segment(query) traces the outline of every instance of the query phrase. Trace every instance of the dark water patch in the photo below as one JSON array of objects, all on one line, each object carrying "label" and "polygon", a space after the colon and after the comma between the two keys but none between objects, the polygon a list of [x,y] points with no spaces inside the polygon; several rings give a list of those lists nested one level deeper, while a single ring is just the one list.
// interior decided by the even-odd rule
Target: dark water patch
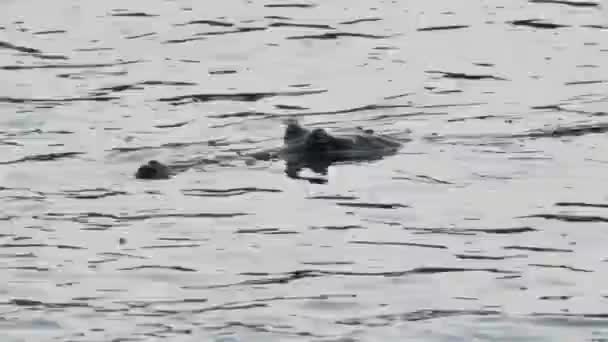
[{"label": "dark water patch", "polygon": [[598,7],[599,3],[594,2],[580,1],[576,1],[556,0],[529,0],[529,2],[534,3],[540,3],[557,4],[570,6],[579,7]]},{"label": "dark water patch", "polygon": [[15,236],[11,238],[13,239],[11,240],[16,241],[31,240],[32,238],[28,236]]},{"label": "dark water patch", "polygon": [[376,17],[372,18],[367,18],[355,19],[353,20],[340,22],[339,24],[344,25],[349,25],[361,23],[366,22],[371,22],[380,21],[383,19],[381,18]]},{"label": "dark water patch", "polygon": [[512,274],[518,272],[491,268],[463,268],[441,267],[421,267],[403,271],[369,272],[341,271],[321,270],[298,270],[276,274],[270,274],[264,273],[266,278],[251,279],[235,283],[215,285],[193,286],[186,286],[181,288],[188,289],[211,289],[224,288],[238,286],[249,286],[279,284],[286,284],[298,280],[308,278],[314,278],[326,276],[354,276],[377,277],[400,277],[409,275],[424,274],[436,274],[454,272],[478,272],[501,273]]},{"label": "dark water patch", "polygon": [[145,301],[141,300],[119,301],[115,301],[112,303],[117,304],[124,305],[130,308],[145,308],[156,305],[175,305],[179,304],[200,303],[205,303],[209,300],[205,298],[183,298],[185,299],[169,300],[153,300]]},{"label": "dark water patch", "polygon": [[233,74],[237,73],[237,70],[227,69],[223,69],[225,70],[217,70],[209,71],[208,73],[211,75],[222,75]]},{"label": "dark water patch", "polygon": [[[207,312],[220,311],[226,311],[245,310],[259,308],[264,308],[268,306],[268,304],[258,303],[251,304],[224,304],[212,306],[210,307],[193,310],[189,310],[188,313],[195,314],[199,314]],[[173,310],[155,310],[158,314],[153,316],[165,316],[171,314],[177,314],[181,312]]]},{"label": "dark water patch", "polygon": [[428,31],[437,31],[450,30],[461,29],[470,27],[470,25],[447,25],[445,26],[436,26],[430,27],[418,28],[417,31],[423,31],[421,32]]},{"label": "dark water patch", "polygon": [[455,254],[455,255],[458,259],[469,260],[491,260],[493,261],[510,259],[515,258],[525,258],[528,256],[521,254],[517,255],[497,256],[480,255],[470,254]]},{"label": "dark water patch", "polygon": [[416,175],[413,177],[398,176],[392,177],[392,179],[397,180],[409,180],[423,183],[432,184],[441,184],[448,185],[455,184],[450,182],[441,180],[439,179],[424,175]]},{"label": "dark water patch", "polygon": [[482,115],[478,116],[464,117],[458,118],[448,119],[445,121],[450,122],[462,122],[470,120],[480,120],[493,119],[497,119],[504,118],[504,117],[493,115]]},{"label": "dark water patch", "polygon": [[155,128],[163,129],[168,128],[175,128],[182,127],[192,122],[193,121],[182,121],[184,122],[179,122],[171,124],[168,124],[154,125]]},{"label": "dark water patch", "polygon": [[27,252],[29,253],[6,253],[0,254],[0,258],[8,258],[10,259],[15,258],[19,259],[20,258],[38,258],[36,257],[38,256],[31,252]]},{"label": "dark water patch", "polygon": [[312,8],[317,6],[315,4],[301,3],[283,3],[281,4],[265,4],[264,7],[271,8]]},{"label": "dark water patch", "polygon": [[564,112],[589,115],[596,114],[594,113],[581,110],[569,109],[568,109],[559,104],[551,104],[553,105],[548,105],[532,106],[531,109],[536,110],[553,111],[560,112]]},{"label": "dark water patch", "polygon": [[27,156],[16,160],[8,161],[0,161],[0,165],[4,165],[21,163],[26,162],[42,162],[53,161],[68,158],[72,158],[72,157],[84,154],[84,152],[63,152],[59,153],[54,153],[34,155]]},{"label": "dark water patch", "polygon": [[477,63],[473,63],[473,65],[484,67],[493,67],[496,65],[492,63],[487,63],[479,62]]},{"label": "dark water patch", "polygon": [[246,213],[176,213],[158,214],[136,215],[117,215],[94,212],[72,213],[63,213],[49,212],[42,215],[35,215],[31,218],[45,220],[62,220],[66,219],[72,221],[76,221],[85,220],[89,218],[105,218],[114,220],[119,222],[132,221],[143,221],[151,219],[166,218],[231,218],[241,216],[250,215]]},{"label": "dark water patch", "polygon": [[37,58],[47,60],[68,60],[68,57],[62,55],[58,55],[40,54],[31,54],[31,56]]},{"label": "dark water patch", "polygon": [[[374,50],[380,50],[384,51],[395,50],[400,50],[400,48],[396,46],[377,46],[372,49]],[[388,97],[384,97],[384,99],[390,99],[395,97],[390,96]],[[408,95],[412,93],[407,93]]]},{"label": "dark water patch", "polygon": [[393,326],[397,322],[404,321],[408,322],[421,321],[448,317],[461,316],[497,316],[503,314],[499,311],[485,310],[448,310],[427,309],[397,314],[385,314],[362,318],[353,318],[335,321],[336,324],[354,326],[368,326],[366,327]]},{"label": "dark water patch", "polygon": [[102,252],[96,254],[100,256],[120,257],[130,258],[137,259],[147,259],[147,257],[130,254],[118,252]]},{"label": "dark water patch", "polygon": [[184,237],[160,237],[156,240],[167,241],[193,241],[193,239],[192,238]]},{"label": "dark water patch", "polygon": [[412,227],[402,227],[406,230],[416,231],[435,234],[453,234],[476,235],[477,233],[496,234],[515,234],[538,231],[536,229],[529,227],[498,228],[434,228]]},{"label": "dark water patch", "polygon": [[[229,321],[221,325],[210,328],[211,330],[228,331],[232,331],[236,329],[241,330],[243,328],[257,333],[272,334],[278,334],[285,337],[289,336],[292,337],[300,338],[304,337],[310,339],[315,337],[315,341],[322,341],[318,339],[325,337],[324,335],[315,334],[308,331],[296,330],[296,328],[292,326],[284,324],[256,323],[249,323],[237,321]],[[345,342],[349,341],[341,341]]]},{"label": "dark water patch", "polygon": [[427,108],[425,109],[434,108],[440,108],[461,107],[471,107],[485,105],[488,103],[480,102],[471,102],[469,103],[457,103],[445,104],[425,105],[418,106],[415,108]]},{"label": "dark water patch", "polygon": [[253,228],[249,229],[239,229],[235,231],[235,234],[253,234],[274,235],[284,235],[299,234],[299,232],[290,230],[285,230],[277,228]]},{"label": "dark water patch", "polygon": [[97,102],[105,102],[120,99],[119,97],[99,96],[94,96],[92,97],[64,98],[20,98],[4,97],[0,97],[0,103],[4,102],[7,103],[14,103],[25,104],[23,103],[33,104],[38,103],[43,104],[47,104],[51,105],[58,104],[73,102],[90,102],[88,101]]},{"label": "dark water patch", "polygon": [[392,277],[398,277],[417,274],[436,274],[456,272],[478,272],[501,273],[518,273],[514,271],[502,270],[494,268],[465,268],[443,267],[419,267],[413,269],[402,271],[371,272],[340,271],[320,270],[313,271],[309,270],[306,272],[316,272],[322,275],[354,276],[369,276]]},{"label": "dark water patch", "polygon": [[440,95],[444,95],[457,93],[461,93],[464,91],[460,90],[441,90],[439,91],[433,91],[434,94]]},{"label": "dark water patch", "polygon": [[106,47],[96,47],[94,48],[80,48],[74,49],[74,51],[85,52],[93,52],[106,51],[110,51],[114,50],[114,48]]},{"label": "dark water patch", "polygon": [[487,229],[468,229],[465,231],[477,232],[481,232],[491,234],[516,234],[520,233],[533,232],[538,230],[530,227],[515,227],[513,228],[509,228]]},{"label": "dark water patch", "polygon": [[94,268],[98,266],[96,265],[108,263],[115,262],[119,260],[119,258],[112,258],[108,259],[92,260],[88,260],[87,263],[89,264],[89,268]]},{"label": "dark water patch", "polygon": [[427,117],[430,116],[438,116],[447,115],[450,113],[446,112],[407,112],[409,113],[388,114],[384,114],[375,116],[369,119],[370,121],[374,121],[388,119],[405,118],[421,116]]},{"label": "dark water patch", "polygon": [[608,204],[599,204],[580,202],[558,202],[554,204],[555,206],[572,207],[583,207],[602,208],[608,208]]},{"label": "dark water patch", "polygon": [[107,87],[100,88],[95,91],[103,91],[120,92],[131,89],[143,89],[141,88],[136,88],[139,86],[147,86],[145,85],[154,86],[195,86],[199,84],[192,82],[170,81],[163,81],[151,80],[149,81],[137,82],[137,83]]},{"label": "dark water patch", "polygon": [[15,298],[0,304],[7,305],[11,305],[27,307],[35,307],[56,308],[60,308],[81,307],[89,307],[89,304],[85,303],[78,302],[62,303],[52,303],[35,300],[20,298]]},{"label": "dark water patch", "polygon": [[580,85],[599,84],[604,83],[608,82],[608,81],[604,80],[587,80],[583,81],[577,81],[565,82],[564,84],[568,86],[573,85]]},{"label": "dark water patch", "polygon": [[155,14],[151,14],[143,12],[123,12],[121,13],[112,13],[111,16],[120,17],[157,17],[160,15]]},{"label": "dark water patch", "polygon": [[541,296],[537,298],[540,300],[552,300],[550,301],[557,300],[562,300],[562,301],[571,299],[572,297],[573,296],[568,296],[564,295],[562,296]]},{"label": "dark water patch", "polygon": [[298,88],[302,88],[311,86],[311,84],[309,83],[303,83],[301,84],[295,84],[289,85],[289,87]]},{"label": "dark water patch", "polygon": [[384,97],[385,100],[393,100],[408,96],[412,95],[414,93],[402,93],[404,94],[400,94],[387,96]]},{"label": "dark water patch", "polygon": [[43,35],[56,34],[60,34],[67,33],[67,31],[65,30],[48,30],[44,31],[38,31],[31,34],[36,35]]},{"label": "dark water patch", "polygon": [[358,229],[366,229],[365,227],[358,225],[344,225],[340,226],[334,225],[330,225],[326,226],[311,226],[310,229],[317,230],[317,229],[330,230],[336,230],[341,231],[345,230]]},{"label": "dark water patch", "polygon": [[13,50],[24,53],[37,54],[42,53],[42,51],[37,49],[23,46],[15,45],[11,43],[4,41],[0,41],[0,49],[8,49]]},{"label": "dark water patch", "polygon": [[61,130],[49,130],[33,129],[29,129],[31,130],[18,131],[20,132],[6,134],[6,135],[11,137],[18,136],[26,136],[32,134],[42,134],[46,135],[55,134],[61,135],[74,134],[74,132],[73,131]]},{"label": "dark water patch", "polygon": [[608,222],[608,218],[599,216],[570,215],[568,214],[537,214],[533,215],[523,216],[520,218],[541,218],[551,220],[558,220],[568,222]]},{"label": "dark water patch", "polygon": [[357,208],[380,209],[390,209],[405,208],[409,208],[410,206],[397,203],[377,203],[355,202],[337,202],[336,204],[340,206]]},{"label": "dark water patch", "polygon": [[3,140],[5,141],[0,141],[1,146],[2,145],[13,146],[25,146],[22,144],[17,142],[11,141],[7,141]]},{"label": "dark water patch", "polygon": [[124,271],[129,271],[147,269],[151,269],[170,270],[186,272],[199,272],[195,269],[181,266],[173,266],[151,265],[140,265],[138,266],[124,268],[120,268],[117,270]]},{"label": "dark water patch", "polygon": [[357,107],[352,108],[330,111],[310,112],[298,113],[290,113],[285,116],[292,117],[299,117],[314,116],[331,115],[344,114],[355,113],[365,111],[377,111],[387,109],[404,108],[408,108],[413,107],[409,104],[395,105],[382,105],[373,104]]},{"label": "dark water patch", "polygon": [[352,265],[356,264],[354,262],[346,261],[317,261],[315,262],[301,262],[299,263],[303,265],[320,266],[333,266],[348,265]]},{"label": "dark water patch", "polygon": [[74,301],[92,301],[105,299],[102,297],[74,297],[70,299]]},{"label": "dark water patch", "polygon": [[291,20],[294,18],[283,16],[269,15],[271,16],[264,16],[265,19],[269,19],[282,20]]},{"label": "dark water patch", "polygon": [[608,25],[601,25],[592,24],[588,25],[581,25],[581,27],[597,29],[603,29],[601,30],[608,29]]},{"label": "dark water patch", "polygon": [[527,246],[504,246],[503,249],[510,250],[521,250],[525,251],[542,252],[547,252],[566,253],[570,253],[575,252],[571,249],[551,248],[547,247]]},{"label": "dark water patch", "polygon": [[273,106],[278,109],[291,110],[306,110],[310,108],[294,105],[288,105],[279,104]]},{"label": "dark water patch", "polygon": [[559,265],[541,264],[528,264],[529,266],[545,268],[555,268],[568,270],[576,272],[585,272],[589,273],[595,271],[585,269],[577,268],[571,266],[563,265]]},{"label": "dark water patch", "polygon": [[589,134],[600,134],[608,132],[608,123],[595,123],[597,124],[580,125],[569,127],[559,127],[554,129],[546,130],[536,130],[521,134],[515,134],[511,137],[518,138],[522,138],[526,137],[533,138],[555,138],[577,136],[581,136]]},{"label": "dark water patch", "polygon": [[126,36],[125,39],[131,40],[133,39],[137,39],[146,37],[153,36],[157,34],[156,32],[148,32],[150,33],[145,33],[137,35]]},{"label": "dark water patch", "polygon": [[359,199],[358,197],[354,196],[333,195],[317,195],[315,196],[310,196],[306,198],[309,199],[313,199],[332,200],[355,200]]},{"label": "dark water patch", "polygon": [[[534,317],[560,318],[568,319],[568,324],[574,324],[571,319],[576,318],[599,319],[604,320],[608,319],[608,313],[595,313],[591,314],[579,313],[532,313],[531,316]],[[590,341],[605,342],[605,339],[593,339]]]},{"label": "dark water patch", "polygon": [[[57,74],[56,76],[60,78],[64,78],[82,80],[88,77],[90,77],[81,72],[76,72],[74,73],[67,73]],[[108,72],[96,71],[95,73],[96,75],[105,76],[123,76],[127,75],[127,71],[112,72]]]},{"label": "dark water patch", "polygon": [[34,243],[28,243],[18,244],[10,243],[6,243],[4,244],[0,244],[0,248],[30,248],[37,247],[35,248],[49,247],[53,247],[59,249],[67,249],[80,250],[85,249],[87,248],[77,246],[61,244],[52,245],[54,244]]},{"label": "dark water patch", "polygon": [[79,199],[98,199],[108,197],[127,195],[130,193],[123,191],[112,190],[103,188],[95,188],[93,189],[66,190],[65,190],[60,193],[64,195],[68,198]]},{"label": "dark water patch", "polygon": [[544,21],[542,19],[538,19],[534,18],[535,19],[526,19],[510,21],[505,22],[514,26],[521,26],[537,28],[544,29],[555,29],[559,28],[570,27],[570,25],[557,24]]},{"label": "dark water patch", "polygon": [[235,283],[214,285],[192,286],[184,286],[183,289],[212,289],[225,288],[237,286],[261,285],[282,284],[286,284],[296,280],[307,278],[321,277],[323,275],[314,270],[296,270],[272,276],[269,274],[264,274],[268,277],[265,278],[251,279]]},{"label": "dark water patch", "polygon": [[454,235],[465,235],[472,236],[477,235],[473,232],[468,232],[453,228],[430,228],[410,227],[403,227],[404,230],[410,230],[415,232],[414,234],[426,235],[427,234],[433,234]]},{"label": "dark water patch", "polygon": [[184,248],[190,248],[199,247],[202,245],[200,244],[169,244],[165,245],[156,245],[142,246],[138,248],[145,249],[163,249]]},{"label": "dark water patch", "polygon": [[278,231],[273,231],[265,233],[262,234],[266,235],[289,235],[300,234],[299,232],[292,230],[276,230]]},{"label": "dark water patch", "polygon": [[394,246],[398,246],[421,247],[426,248],[443,249],[447,249],[448,247],[443,245],[429,244],[414,243],[404,242],[396,242],[374,241],[362,241],[356,240],[354,241],[350,241],[347,243],[354,244],[371,245]]},{"label": "dark water patch", "polygon": [[280,231],[280,229],[278,228],[253,228],[251,229],[239,229],[234,232],[237,234],[262,234],[276,232]]},{"label": "dark water patch", "polygon": [[187,196],[214,197],[226,197],[239,196],[244,194],[260,192],[265,193],[279,193],[283,190],[266,188],[248,187],[240,187],[242,188],[218,189],[188,189],[182,190],[182,193]]},{"label": "dark water patch", "polygon": [[317,24],[306,24],[290,23],[280,22],[276,22],[271,24],[270,23],[269,27],[297,27],[302,28],[321,29],[334,30],[335,28],[329,25]]},{"label": "dark water patch", "polygon": [[177,104],[184,104],[186,101],[193,102],[229,101],[256,102],[262,99],[273,97],[286,96],[299,96],[319,94],[327,92],[327,90],[309,90],[311,91],[277,92],[258,92],[244,93],[222,94],[194,94],[163,98],[158,99],[158,101],[165,102],[173,102]]},{"label": "dark water patch", "polygon": [[[184,142],[166,143],[159,146],[150,146],[128,147],[114,147],[108,151],[123,152],[132,152],[145,150],[166,149],[176,149],[185,147],[201,145],[206,146],[221,146],[221,140],[210,140],[206,141]],[[203,161],[207,161],[211,164],[218,162],[211,159],[206,159]]]},{"label": "dark water patch", "polygon": [[20,70],[43,69],[74,69],[97,68],[101,68],[118,66],[139,63],[142,61],[140,60],[135,60],[133,61],[124,61],[113,63],[103,63],[81,64],[56,64],[34,65],[18,65],[0,66],[0,70]]},{"label": "dark water patch", "polygon": [[184,23],[178,24],[174,24],[174,26],[198,25],[206,25],[218,27],[230,27],[234,26],[234,24],[229,22],[214,20],[195,20]]},{"label": "dark water patch", "polygon": [[196,33],[194,39],[199,38],[197,37],[211,36],[222,35],[238,33],[242,33],[258,31],[263,31],[269,29],[266,27],[240,27],[233,30],[222,31],[218,31],[206,32]]},{"label": "dark water patch", "polygon": [[230,113],[211,115],[207,115],[208,118],[226,119],[227,118],[241,118],[258,117],[269,118],[277,116],[274,114],[252,111],[243,111],[245,112],[240,112]]},{"label": "dark water patch", "polygon": [[13,270],[31,271],[42,272],[46,272],[50,271],[50,269],[45,267],[31,266],[17,266],[15,267],[1,267],[0,269]]},{"label": "dark water patch", "polygon": [[446,78],[456,79],[477,80],[484,80],[489,79],[493,80],[508,81],[508,79],[496,76],[484,74],[469,74],[457,72],[449,72],[434,70],[425,71],[425,73],[435,74],[439,74]]},{"label": "dark water patch", "polygon": [[344,37],[357,38],[380,39],[390,38],[390,35],[379,35],[359,33],[345,32],[328,32],[323,34],[313,35],[290,36],[285,39],[292,40],[299,40],[310,39],[325,40],[336,39]]},{"label": "dark water patch", "polygon": [[79,230],[99,231],[103,231],[108,230],[112,228],[120,226],[121,225],[108,224],[104,224],[87,222],[88,227],[79,228],[81,229]]}]

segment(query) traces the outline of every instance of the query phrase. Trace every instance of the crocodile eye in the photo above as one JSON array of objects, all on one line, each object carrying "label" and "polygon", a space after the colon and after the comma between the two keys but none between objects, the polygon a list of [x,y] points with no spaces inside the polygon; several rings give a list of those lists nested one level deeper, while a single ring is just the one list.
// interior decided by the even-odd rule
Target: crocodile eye
[{"label": "crocodile eye", "polygon": [[293,121],[294,122],[289,122],[286,128],[284,136],[284,140],[286,141],[291,140],[303,135],[305,131],[297,122]]},{"label": "crocodile eye", "polygon": [[325,143],[329,142],[330,138],[328,133],[325,130],[318,128],[311,131],[311,140],[316,143]]}]

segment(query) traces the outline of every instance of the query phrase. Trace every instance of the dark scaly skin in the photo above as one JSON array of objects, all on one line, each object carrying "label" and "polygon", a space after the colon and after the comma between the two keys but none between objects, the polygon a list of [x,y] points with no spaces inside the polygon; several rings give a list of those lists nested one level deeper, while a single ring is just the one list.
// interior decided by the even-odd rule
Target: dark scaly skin
[{"label": "dark scaly skin", "polygon": [[145,164],[139,167],[135,175],[136,179],[169,179],[171,172],[169,167],[155,160],[152,160]]},{"label": "dark scaly skin", "polygon": [[314,172],[323,175],[327,174],[329,166],[336,162],[357,161],[369,161],[381,159],[385,156],[396,153],[402,144],[395,140],[376,134],[371,130],[358,129],[357,133],[340,135],[331,135],[324,130],[319,128],[309,130],[302,127],[295,121],[289,121],[284,138],[285,145],[279,152],[280,157],[286,161],[286,174],[292,178],[301,178],[298,173],[305,168],[309,168]]},{"label": "dark scaly skin", "polygon": [[[299,176],[299,172],[306,167],[314,172],[323,175],[327,174],[328,167],[336,162],[357,161],[369,161],[381,159],[385,156],[396,153],[402,144],[395,140],[376,134],[371,130],[358,129],[357,133],[338,135],[331,135],[321,128],[310,129],[304,128],[296,120],[288,120],[283,139],[285,145],[279,149],[273,149],[251,153],[244,156],[258,160],[267,160],[282,159],[286,161],[286,174],[291,178],[306,179],[311,182],[320,183],[327,182],[318,178],[304,178]],[[184,171],[186,167],[170,167],[153,160],[139,167],[135,176],[139,179],[166,179],[177,172]]]}]

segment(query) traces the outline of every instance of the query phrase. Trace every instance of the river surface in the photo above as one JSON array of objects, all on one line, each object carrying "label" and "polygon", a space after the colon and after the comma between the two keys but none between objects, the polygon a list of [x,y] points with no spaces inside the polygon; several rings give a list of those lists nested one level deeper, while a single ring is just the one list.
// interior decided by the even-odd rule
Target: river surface
[{"label": "river surface", "polygon": [[[608,341],[608,252],[608,140],[608,7],[598,2],[581,1],[263,0],[188,1],[184,0],[80,1],[0,0],[0,335],[3,341],[319,341]],[[325,181],[314,182],[286,177],[284,161],[275,160],[250,163],[238,157],[238,153],[281,146],[286,118],[295,117],[304,125],[338,132],[361,127],[410,139],[397,154],[372,162],[332,164],[324,176],[305,169],[302,174]],[[133,175],[138,166],[149,160],[197,165],[167,180],[137,180]]]}]

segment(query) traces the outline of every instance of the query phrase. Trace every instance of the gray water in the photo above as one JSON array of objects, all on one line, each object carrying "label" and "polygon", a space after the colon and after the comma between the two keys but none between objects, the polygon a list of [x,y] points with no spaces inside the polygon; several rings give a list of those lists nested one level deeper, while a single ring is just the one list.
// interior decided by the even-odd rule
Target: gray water
[{"label": "gray water", "polygon": [[[606,256],[608,205],[607,103],[608,9],[598,2],[538,1],[349,1],[345,0],[189,1],[62,1],[0,0],[0,225],[0,298],[0,336],[6,341],[608,341]],[[297,117],[303,125],[338,132],[359,126],[410,138],[398,154],[379,161],[331,165],[326,175],[305,174],[325,179],[326,185],[287,178],[283,161],[245,162],[236,153],[280,146],[287,117]],[[151,158],[172,164],[206,160],[168,180],[144,181],[133,178],[137,167]]]}]

